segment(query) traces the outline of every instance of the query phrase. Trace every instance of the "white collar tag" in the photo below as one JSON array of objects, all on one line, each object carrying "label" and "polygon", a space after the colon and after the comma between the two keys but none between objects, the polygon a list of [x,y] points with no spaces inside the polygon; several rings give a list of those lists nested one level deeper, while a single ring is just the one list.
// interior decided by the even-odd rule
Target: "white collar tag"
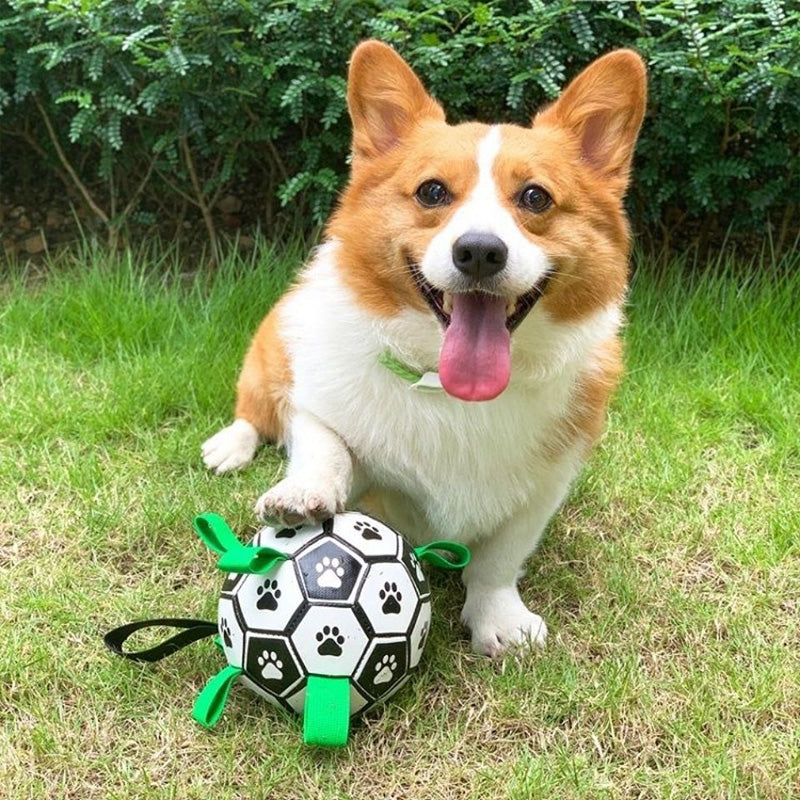
[{"label": "white collar tag", "polygon": [[425,392],[441,392],[443,389],[438,372],[427,371],[417,381],[411,384],[410,388]]}]

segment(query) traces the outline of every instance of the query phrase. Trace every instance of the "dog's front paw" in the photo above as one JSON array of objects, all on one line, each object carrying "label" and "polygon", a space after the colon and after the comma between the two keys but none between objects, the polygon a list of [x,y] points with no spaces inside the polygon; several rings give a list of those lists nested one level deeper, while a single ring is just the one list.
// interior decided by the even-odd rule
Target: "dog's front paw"
[{"label": "dog's front paw", "polygon": [[201,449],[204,462],[207,468],[219,474],[234,470],[243,469],[252,461],[258,446],[259,436],[255,426],[243,419],[238,419],[230,425],[220,431],[205,442]]},{"label": "dog's front paw", "polygon": [[333,484],[323,487],[305,481],[300,477],[287,477],[259,498],[255,506],[256,513],[263,521],[283,526],[291,526],[322,521],[344,510],[346,493],[339,491]]},{"label": "dog's front paw", "polygon": [[519,597],[515,588],[507,589],[473,589],[468,587],[467,600],[462,612],[462,620],[470,628],[472,636],[471,643],[473,651],[480,654],[495,657],[510,649],[521,647],[544,647],[547,635],[547,626],[540,616],[529,611]]}]

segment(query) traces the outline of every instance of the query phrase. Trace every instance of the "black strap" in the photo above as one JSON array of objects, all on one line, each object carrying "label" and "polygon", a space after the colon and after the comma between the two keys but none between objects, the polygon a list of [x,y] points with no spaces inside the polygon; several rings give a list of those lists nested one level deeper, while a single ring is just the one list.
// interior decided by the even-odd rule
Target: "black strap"
[{"label": "black strap", "polygon": [[[189,644],[216,633],[217,629],[216,624],[204,620],[171,618],[141,620],[118,627],[105,634],[104,643],[113,652],[128,659],[140,662],[156,662],[176,652]],[[126,640],[134,633],[139,630],[152,627],[165,627],[184,628],[183,632],[174,635],[163,642],[149,649],[136,652],[125,652],[122,647]]]}]

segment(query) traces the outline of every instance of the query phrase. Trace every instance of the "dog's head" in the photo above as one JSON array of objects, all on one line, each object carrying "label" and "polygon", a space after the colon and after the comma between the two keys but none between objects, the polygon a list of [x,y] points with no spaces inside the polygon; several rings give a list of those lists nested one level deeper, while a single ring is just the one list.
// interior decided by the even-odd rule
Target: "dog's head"
[{"label": "dog's head", "polygon": [[511,337],[536,306],[559,322],[569,323],[623,299],[626,284],[628,232],[622,201],[627,186],[633,150],[645,109],[646,80],[643,62],[632,50],[615,50],[592,63],[564,91],[557,101],[537,114],[530,127],[470,123],[448,126],[442,108],[429,96],[413,71],[393,49],[374,40],[357,46],[350,64],[348,102],[353,124],[353,160],[351,180],[330,226],[330,233],[344,244],[342,269],[361,302],[377,314],[391,315],[409,306],[425,310],[438,320],[443,335],[438,368],[445,391],[464,400],[488,400],[501,393],[509,382]]}]

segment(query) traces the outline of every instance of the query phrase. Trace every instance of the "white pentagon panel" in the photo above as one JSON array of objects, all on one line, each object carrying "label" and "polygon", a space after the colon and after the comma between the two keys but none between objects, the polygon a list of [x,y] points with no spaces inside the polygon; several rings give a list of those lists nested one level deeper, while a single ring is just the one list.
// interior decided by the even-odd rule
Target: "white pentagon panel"
[{"label": "white pentagon panel", "polygon": [[265,693],[278,698],[292,691],[305,675],[289,641],[286,636],[254,634],[250,632],[246,635],[244,669],[245,675]]},{"label": "white pentagon panel", "polygon": [[[358,690],[351,681],[350,688],[350,716],[354,715],[360,712],[370,702]],[[286,701],[296,713],[302,714],[304,709],[306,693],[306,686],[305,684],[293,694],[287,697]]]},{"label": "white pentagon panel", "polygon": [[350,548],[331,537],[325,537],[319,542],[313,544],[302,552],[295,560],[306,597],[311,601],[329,604],[351,604],[356,591],[362,580],[366,568],[361,558]]},{"label": "white pentagon panel", "polygon": [[378,562],[370,565],[364,584],[358,596],[358,603],[372,626],[376,634],[407,634],[418,604],[420,602],[412,581],[404,565],[398,562]]},{"label": "white pentagon panel", "polygon": [[320,524],[282,528],[266,527],[258,531],[252,543],[258,546],[267,546],[288,554],[293,554],[322,534],[324,530]]},{"label": "white pentagon panel", "polygon": [[368,643],[367,637],[351,609],[333,606],[323,606],[311,605],[307,612],[291,636],[291,640],[298,652],[308,674],[328,676],[350,676],[358,663]]},{"label": "white pentagon panel", "polygon": [[378,700],[389,695],[396,686],[408,674],[408,649],[405,637],[388,637],[373,640],[354,676],[355,681],[360,690],[373,699]]},{"label": "white pentagon panel", "polygon": [[414,668],[418,665],[425,647],[430,632],[431,614],[431,606],[430,599],[427,598],[421,602],[418,614],[413,626],[409,639],[410,650],[409,663],[410,668]]},{"label": "white pentagon panel", "polygon": [[240,623],[236,616],[232,598],[221,597],[218,604],[218,628],[224,654],[228,663],[233,666],[241,667],[243,662],[244,636]]},{"label": "white pentagon panel", "polygon": [[400,538],[395,531],[377,520],[356,512],[346,512],[336,516],[333,521],[333,533],[365,556],[370,557],[395,557],[399,554],[400,544]]},{"label": "white pentagon panel", "polygon": [[264,575],[247,574],[234,593],[235,601],[248,630],[284,631],[291,618],[305,602],[292,561],[287,559]]}]

